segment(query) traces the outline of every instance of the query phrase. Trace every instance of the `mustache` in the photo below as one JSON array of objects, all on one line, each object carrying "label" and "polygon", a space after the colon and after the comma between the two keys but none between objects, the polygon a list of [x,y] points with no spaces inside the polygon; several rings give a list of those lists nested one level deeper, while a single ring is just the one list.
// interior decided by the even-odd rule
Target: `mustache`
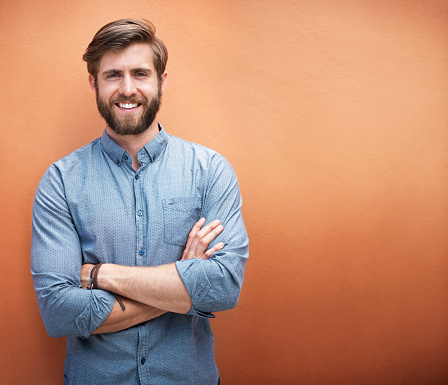
[{"label": "mustache", "polygon": [[119,103],[123,103],[140,104],[147,104],[148,100],[147,98],[143,97],[129,96],[129,97],[122,95],[110,100],[110,103],[111,105]]}]

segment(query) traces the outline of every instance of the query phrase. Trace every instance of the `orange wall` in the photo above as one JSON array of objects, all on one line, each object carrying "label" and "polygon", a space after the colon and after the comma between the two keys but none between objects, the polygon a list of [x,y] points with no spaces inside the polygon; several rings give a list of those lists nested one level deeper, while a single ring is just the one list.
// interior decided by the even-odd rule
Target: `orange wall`
[{"label": "orange wall", "polygon": [[45,334],[35,301],[29,267],[32,198],[39,179],[50,163],[100,135],[105,124],[98,115],[81,54],[98,28],[107,22],[122,17],[146,17],[155,23],[170,52],[168,85],[160,118],[168,132],[211,147],[226,155],[238,173],[244,200],[244,214],[251,241],[251,253],[240,303],[237,309],[219,314],[212,323],[217,338],[216,355],[224,384],[376,385],[381,384],[435,385],[448,383],[448,3],[444,0],[326,0],[156,1],[80,0],[66,3],[52,0],[0,0],[0,84],[2,93],[0,166],[1,170],[0,245],[3,266],[0,270],[0,384],[61,384],[65,340],[53,340]]}]

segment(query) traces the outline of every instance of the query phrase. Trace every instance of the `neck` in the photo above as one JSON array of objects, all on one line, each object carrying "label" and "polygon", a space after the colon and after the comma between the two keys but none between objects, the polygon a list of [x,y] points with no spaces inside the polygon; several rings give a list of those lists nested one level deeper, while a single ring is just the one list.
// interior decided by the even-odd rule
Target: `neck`
[{"label": "neck", "polygon": [[151,125],[146,131],[141,134],[137,135],[120,135],[108,127],[106,127],[106,131],[111,139],[115,142],[121,147],[129,153],[132,158],[132,164],[133,168],[137,171],[140,166],[137,158],[137,154],[140,149],[157,135],[159,131],[157,120],[158,119],[154,119],[154,121]]}]

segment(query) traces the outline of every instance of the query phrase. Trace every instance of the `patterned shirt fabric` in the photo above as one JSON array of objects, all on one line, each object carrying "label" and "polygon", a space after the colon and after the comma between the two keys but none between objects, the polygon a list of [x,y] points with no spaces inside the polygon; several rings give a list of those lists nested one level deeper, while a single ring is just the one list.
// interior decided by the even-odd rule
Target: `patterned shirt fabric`
[{"label": "patterned shirt fabric", "polygon": [[[88,384],[214,385],[218,383],[219,374],[214,358],[214,341],[210,323],[213,313],[233,308],[238,303],[248,252],[248,238],[241,212],[242,202],[235,173],[223,156],[207,148],[170,135],[159,125],[160,132],[137,153],[140,169],[133,170],[131,156],[104,132],[101,137],[51,165],[42,178],[36,192],[33,209],[33,224],[31,268],[38,305],[47,333],[53,337],[67,337],[67,352],[64,367],[64,384]],[[87,290],[80,287],[81,264],[99,262],[133,266],[156,266],[175,262],[178,272],[194,304],[187,314],[168,313],[145,323],[114,333],[92,334],[111,313],[115,299],[112,293],[102,290]],[[180,261],[187,237],[194,223],[204,216],[207,223],[215,219],[220,219],[225,229],[209,247],[221,241],[226,245],[208,260],[194,259]]]}]

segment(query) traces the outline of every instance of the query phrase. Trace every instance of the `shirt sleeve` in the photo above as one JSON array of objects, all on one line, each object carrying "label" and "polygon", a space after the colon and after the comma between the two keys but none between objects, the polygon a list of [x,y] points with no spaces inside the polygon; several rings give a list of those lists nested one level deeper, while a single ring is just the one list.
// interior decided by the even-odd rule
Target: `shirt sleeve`
[{"label": "shirt sleeve", "polygon": [[60,173],[56,166],[52,165],[43,176],[36,192],[33,207],[33,218],[31,260],[31,269],[36,297],[46,331],[51,337],[76,336],[86,338],[103,323],[110,313],[115,300],[113,294],[100,290],[87,290],[81,288],[80,277],[82,262],[82,251],[79,238],[65,198],[63,181]]},{"label": "shirt sleeve", "polygon": [[192,300],[192,306],[188,314],[206,317],[215,317],[210,313],[234,308],[238,302],[243,281],[246,261],[249,254],[249,242],[241,211],[242,201],[236,175],[230,164],[221,155],[215,155],[211,161],[207,185],[203,198],[202,216],[206,218],[207,223],[219,218],[224,227],[224,231],[211,243],[210,247],[219,242],[224,242],[224,248],[213,254],[209,260],[203,260],[197,258],[175,262],[178,272]]}]

